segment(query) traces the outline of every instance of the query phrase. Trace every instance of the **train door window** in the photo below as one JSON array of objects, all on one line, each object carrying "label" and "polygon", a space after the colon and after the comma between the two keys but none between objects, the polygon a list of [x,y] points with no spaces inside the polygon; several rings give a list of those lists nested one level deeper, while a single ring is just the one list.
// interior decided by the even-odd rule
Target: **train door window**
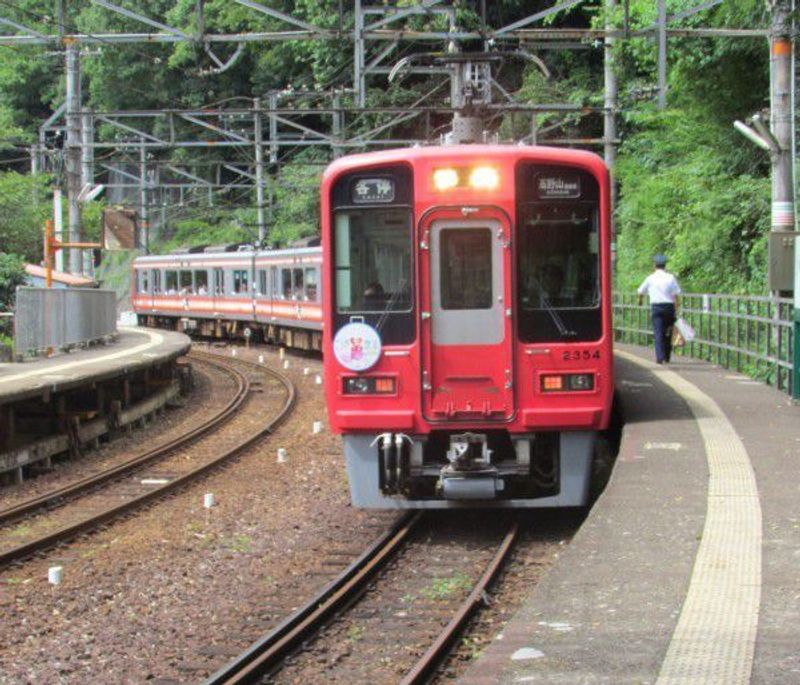
[{"label": "train door window", "polygon": [[305,300],[312,302],[317,302],[317,271],[316,267],[310,267],[305,269]]},{"label": "train door window", "polygon": [[282,299],[292,299],[292,273],[291,269],[281,269],[281,279],[282,283],[281,294]]},{"label": "train door window", "polygon": [[493,303],[492,280],[492,237],[490,228],[458,228],[454,229],[442,229],[440,237],[440,281],[441,307],[445,310],[470,310],[491,308]]},{"label": "train door window", "polygon": [[292,299],[300,301],[304,299],[303,276],[303,268],[295,268],[293,271],[293,282]]},{"label": "train door window", "polygon": [[208,270],[194,270],[194,290],[199,295],[204,295],[208,294]]},{"label": "train door window", "polygon": [[248,272],[245,270],[233,270],[233,287],[234,293],[241,294],[246,294],[248,291]]},{"label": "train door window", "polygon": [[278,299],[280,294],[279,279],[279,271],[277,267],[273,266],[270,269],[270,285],[271,289],[270,291],[271,299]]},{"label": "train door window", "polygon": [[161,272],[158,270],[152,270],[153,284],[153,293],[157,294],[161,293]]},{"label": "train door window", "polygon": [[167,270],[165,276],[165,285],[167,294],[177,294],[178,290],[178,272],[173,270]]},{"label": "train door window", "polygon": [[179,287],[181,292],[188,293],[193,293],[192,272],[187,270],[183,270],[179,272]]},{"label": "train door window", "polygon": [[224,271],[220,268],[216,268],[214,271],[214,294],[218,296],[224,295]]},{"label": "train door window", "polygon": [[143,270],[139,272],[139,293],[149,293],[149,270]]},{"label": "train door window", "polygon": [[267,290],[268,286],[267,279],[267,271],[264,269],[258,271],[258,287],[257,294],[261,296],[267,296],[268,292]]}]

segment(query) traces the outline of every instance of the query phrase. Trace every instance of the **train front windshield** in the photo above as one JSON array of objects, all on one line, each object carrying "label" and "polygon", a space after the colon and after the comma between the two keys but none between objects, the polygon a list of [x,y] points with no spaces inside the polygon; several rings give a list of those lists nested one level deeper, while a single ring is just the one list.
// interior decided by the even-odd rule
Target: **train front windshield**
[{"label": "train front windshield", "polygon": [[597,181],[588,174],[557,168],[533,170],[528,174],[521,174],[522,200],[518,206],[518,306],[520,339],[524,342],[573,342],[598,340],[602,334],[599,203]]}]

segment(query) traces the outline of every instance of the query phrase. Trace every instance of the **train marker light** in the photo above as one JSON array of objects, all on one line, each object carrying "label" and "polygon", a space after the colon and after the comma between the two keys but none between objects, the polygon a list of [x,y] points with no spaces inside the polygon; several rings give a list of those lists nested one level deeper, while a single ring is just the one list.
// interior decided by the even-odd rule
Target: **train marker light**
[{"label": "train marker light", "polygon": [[499,184],[499,175],[496,169],[492,167],[481,166],[473,169],[470,175],[469,181],[469,185],[475,189],[488,190],[493,190],[497,188]]},{"label": "train marker light", "polygon": [[594,375],[590,373],[574,374],[545,375],[541,376],[541,392],[594,391]]},{"label": "train marker light", "polygon": [[542,376],[542,391],[559,391],[563,390],[563,377],[559,375],[551,375],[547,376]]},{"label": "train marker light", "polygon": [[349,395],[384,394],[394,394],[396,387],[396,383],[395,378],[391,377],[346,377],[344,380],[344,394]]},{"label": "train marker light", "polygon": [[448,190],[457,186],[459,182],[458,172],[452,168],[440,168],[434,170],[433,176],[433,180],[435,188],[440,191]]}]

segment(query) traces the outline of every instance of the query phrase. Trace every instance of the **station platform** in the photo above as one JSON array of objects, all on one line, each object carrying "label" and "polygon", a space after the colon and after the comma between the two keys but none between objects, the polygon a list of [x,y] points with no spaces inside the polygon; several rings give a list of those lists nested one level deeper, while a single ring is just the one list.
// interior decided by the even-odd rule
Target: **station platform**
[{"label": "station platform", "polygon": [[188,352],[191,342],[185,334],[131,327],[120,329],[119,337],[113,344],[97,346],[56,356],[19,363],[0,363],[0,404],[41,396],[43,392],[55,393],[78,387],[90,382],[102,381],[159,363],[169,361]]},{"label": "station platform", "polygon": [[670,365],[657,366],[649,349],[618,345],[615,351],[616,383],[625,419],[621,447],[610,482],[576,536],[512,620],[458,682],[462,685],[506,683],[708,685],[800,683],[800,572],[800,409],[786,396],[758,382],[702,362],[678,358]]},{"label": "station platform", "polygon": [[10,474],[15,482],[21,482],[27,470],[36,464],[49,469],[51,457],[68,452],[76,453],[86,443],[95,443],[112,430],[143,420],[177,396],[181,390],[175,360],[189,351],[191,343],[188,337],[179,333],[138,328],[122,328],[115,342],[48,358],[19,363],[0,364],[0,479]]}]

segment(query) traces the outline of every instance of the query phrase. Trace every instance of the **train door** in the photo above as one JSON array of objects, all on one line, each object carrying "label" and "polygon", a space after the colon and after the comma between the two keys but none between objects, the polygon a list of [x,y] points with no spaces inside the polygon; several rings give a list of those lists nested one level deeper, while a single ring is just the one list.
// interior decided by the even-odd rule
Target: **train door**
[{"label": "train door", "polygon": [[461,211],[441,211],[431,215],[422,227],[422,321],[421,329],[424,359],[423,370],[423,411],[429,420],[508,420],[514,412],[512,333],[510,225],[505,215],[497,211],[477,209],[465,219]]}]

